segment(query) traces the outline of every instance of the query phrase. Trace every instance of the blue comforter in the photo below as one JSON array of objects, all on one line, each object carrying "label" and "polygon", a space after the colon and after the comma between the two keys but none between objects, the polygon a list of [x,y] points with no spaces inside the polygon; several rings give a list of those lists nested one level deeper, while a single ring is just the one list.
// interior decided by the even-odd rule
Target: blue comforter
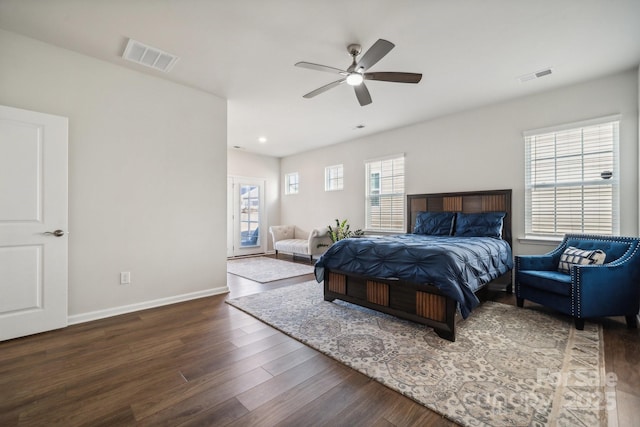
[{"label": "blue comforter", "polygon": [[318,283],[324,280],[324,269],[358,274],[374,278],[397,278],[417,283],[430,284],[458,302],[464,319],[480,303],[474,292],[483,285],[514,268],[511,248],[506,241],[488,237],[431,236],[410,234],[366,238],[353,238],[341,240],[333,244],[315,264],[315,276]]}]

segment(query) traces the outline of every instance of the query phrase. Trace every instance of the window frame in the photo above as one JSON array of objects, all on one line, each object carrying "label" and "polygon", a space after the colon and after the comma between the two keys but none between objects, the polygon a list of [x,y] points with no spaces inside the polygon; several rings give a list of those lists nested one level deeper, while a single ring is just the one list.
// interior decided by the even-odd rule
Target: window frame
[{"label": "window frame", "polygon": [[[285,174],[285,195],[291,195],[298,194],[299,192],[300,181],[298,172],[292,172]],[[295,176],[295,181],[293,182],[292,180]]]},{"label": "window frame", "polygon": [[[523,132],[525,172],[525,239],[552,239],[561,238],[568,233],[619,235],[620,229],[620,158],[619,150],[620,128],[620,114]],[[594,141],[606,141],[606,146],[601,150],[589,150]],[[610,126],[611,130],[602,136],[593,137],[596,130]],[[613,174],[610,178],[603,178],[602,173],[610,170]],[[593,178],[598,169],[607,167],[600,172],[601,179]],[[597,166],[590,164],[593,158]]]},{"label": "window frame", "polygon": [[[406,162],[404,153],[401,153],[378,158],[365,160],[365,231],[403,233],[406,229]],[[377,175],[377,188],[372,187],[373,175]],[[385,174],[385,169],[389,170],[390,166],[390,174]],[[401,165],[401,172],[396,170]],[[378,209],[378,213],[373,211]]]},{"label": "window frame", "polygon": [[[340,191],[344,189],[344,168],[343,164],[334,165],[325,167],[325,191]],[[336,172],[335,176],[332,175],[332,172]]]}]

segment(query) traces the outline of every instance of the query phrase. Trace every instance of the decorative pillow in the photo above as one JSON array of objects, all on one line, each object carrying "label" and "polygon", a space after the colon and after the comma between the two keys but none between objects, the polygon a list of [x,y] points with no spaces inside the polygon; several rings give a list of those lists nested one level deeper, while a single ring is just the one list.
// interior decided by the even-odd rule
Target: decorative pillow
[{"label": "decorative pillow", "polygon": [[455,231],[454,235],[464,237],[486,237],[501,238],[504,217],[507,216],[505,212],[466,213],[465,213],[457,212]]},{"label": "decorative pillow", "polygon": [[418,212],[416,219],[416,223],[414,229],[414,234],[432,235],[441,236],[447,236],[451,235],[455,216],[455,212]]},{"label": "decorative pillow", "polygon": [[599,265],[603,264],[606,257],[606,253],[599,249],[595,250],[583,250],[572,246],[568,246],[561,256],[558,267],[558,271],[569,274],[572,266],[575,265]]}]

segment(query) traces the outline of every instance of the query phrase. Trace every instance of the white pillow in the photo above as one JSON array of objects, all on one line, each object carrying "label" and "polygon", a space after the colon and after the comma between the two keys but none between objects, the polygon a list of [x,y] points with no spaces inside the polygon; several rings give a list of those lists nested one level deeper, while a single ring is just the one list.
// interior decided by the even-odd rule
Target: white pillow
[{"label": "white pillow", "polygon": [[558,267],[558,271],[569,274],[571,269],[572,265],[602,265],[606,257],[606,253],[599,249],[595,250],[584,250],[569,246],[565,250],[561,256]]}]

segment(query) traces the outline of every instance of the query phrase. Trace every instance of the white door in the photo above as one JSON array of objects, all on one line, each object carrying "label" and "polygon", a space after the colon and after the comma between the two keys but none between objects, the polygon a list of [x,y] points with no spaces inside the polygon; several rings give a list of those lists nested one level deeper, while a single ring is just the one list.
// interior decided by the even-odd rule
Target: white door
[{"label": "white door", "polygon": [[68,250],[67,228],[68,224],[68,118],[0,106],[0,341],[67,326]]},{"label": "white door", "polygon": [[262,253],[266,252],[265,207],[265,180],[256,178],[228,177],[228,202],[229,206],[228,233],[228,256],[238,256]]}]

